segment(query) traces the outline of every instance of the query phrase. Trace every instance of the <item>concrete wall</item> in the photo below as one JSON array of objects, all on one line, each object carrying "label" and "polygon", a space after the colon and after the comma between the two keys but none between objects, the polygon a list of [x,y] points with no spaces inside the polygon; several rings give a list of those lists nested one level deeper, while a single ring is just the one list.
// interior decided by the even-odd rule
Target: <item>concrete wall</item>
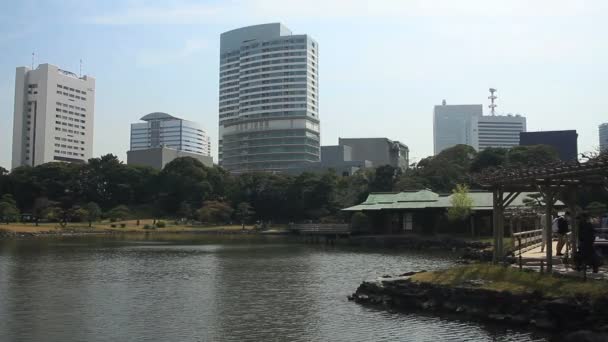
[{"label": "concrete wall", "polygon": [[204,166],[213,167],[213,158],[209,156],[205,156],[178,150],[161,147],[159,148],[153,148],[144,150],[128,151],[127,154],[127,165],[134,165],[149,166],[160,170],[167,164],[176,158],[185,157],[192,157],[202,162]]}]

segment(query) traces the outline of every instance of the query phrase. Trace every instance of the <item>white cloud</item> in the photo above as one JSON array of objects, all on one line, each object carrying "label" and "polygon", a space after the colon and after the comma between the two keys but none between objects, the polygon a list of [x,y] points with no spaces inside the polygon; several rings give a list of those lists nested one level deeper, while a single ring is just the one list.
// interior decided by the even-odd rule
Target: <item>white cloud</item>
[{"label": "white cloud", "polygon": [[201,50],[207,47],[208,45],[206,41],[198,39],[190,39],[185,42],[183,47],[177,50],[150,51],[150,50],[140,52],[136,58],[136,65],[142,67],[146,67],[162,65],[181,62],[187,59]]}]

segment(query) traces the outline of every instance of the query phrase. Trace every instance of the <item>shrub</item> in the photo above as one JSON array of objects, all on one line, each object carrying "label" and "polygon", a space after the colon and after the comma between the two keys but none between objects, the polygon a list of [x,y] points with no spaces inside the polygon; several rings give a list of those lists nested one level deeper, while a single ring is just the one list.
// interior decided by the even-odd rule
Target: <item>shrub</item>
[{"label": "shrub", "polygon": [[108,220],[111,222],[116,222],[116,218],[113,217]]},{"label": "shrub", "polygon": [[166,225],[164,221],[159,221],[161,220],[157,221],[156,226],[159,228],[164,228]]},{"label": "shrub", "polygon": [[115,228],[116,226],[116,224],[111,224],[110,227]]},{"label": "shrub", "polygon": [[353,230],[356,231],[364,231],[368,230],[370,226],[370,222],[368,216],[365,214],[361,212],[357,212],[352,216],[351,221],[351,225]]},{"label": "shrub", "polygon": [[121,223],[120,226],[121,228],[125,228],[126,226],[126,224],[125,223]]},{"label": "shrub", "polygon": [[143,229],[152,229],[151,225],[147,224],[146,223],[143,227]]}]

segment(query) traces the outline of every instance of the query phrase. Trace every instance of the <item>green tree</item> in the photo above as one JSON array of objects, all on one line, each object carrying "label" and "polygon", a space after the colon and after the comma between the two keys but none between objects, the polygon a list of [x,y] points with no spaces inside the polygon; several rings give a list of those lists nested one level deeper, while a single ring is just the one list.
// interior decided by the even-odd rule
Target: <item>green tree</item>
[{"label": "green tree", "polygon": [[19,218],[19,211],[17,207],[16,202],[11,194],[4,194],[0,200],[0,217],[4,220],[6,224],[8,224],[13,221],[17,221]]},{"label": "green tree", "polygon": [[504,166],[507,160],[508,149],[500,148],[487,148],[482,151],[478,153],[472,161],[470,168],[470,171],[476,173],[480,172],[485,169],[490,168],[495,168]]},{"label": "green tree", "polygon": [[388,192],[392,191],[395,183],[395,181],[398,177],[398,169],[390,165],[385,165],[375,168],[369,186],[369,192]]},{"label": "green tree", "polygon": [[113,208],[106,213],[106,216],[112,220],[114,220],[118,221],[127,219],[130,215],[131,214],[130,210],[127,206],[123,205],[120,205]]},{"label": "green tree", "polygon": [[255,213],[251,205],[247,202],[242,202],[237,205],[237,209],[235,213],[235,215],[236,219],[244,225],[248,219],[249,220]]},{"label": "green tree", "polygon": [[49,209],[52,205],[51,201],[49,201],[49,199],[45,197],[39,197],[34,200],[33,208],[32,206],[32,212],[34,220],[36,226],[40,225],[39,224],[40,219],[42,219],[46,218]]},{"label": "green tree", "polygon": [[85,208],[87,213],[86,218],[90,227],[92,226],[92,222],[96,221],[101,217],[102,211],[98,204],[94,202],[88,202]]},{"label": "green tree", "polygon": [[186,201],[182,201],[180,204],[179,208],[177,213],[180,218],[185,219],[190,219],[192,216],[192,209],[191,205],[187,202]]},{"label": "green tree", "polygon": [[454,190],[450,200],[451,202],[451,206],[448,210],[448,219],[451,221],[462,221],[468,218],[472,211],[473,201],[469,194],[469,189],[467,185],[462,184],[458,184]]},{"label": "green tree", "polygon": [[232,214],[233,210],[230,205],[220,201],[205,201],[202,206],[197,212],[200,221],[210,223],[225,223],[229,222]]},{"label": "green tree", "polygon": [[351,220],[351,226],[353,230],[353,231],[362,232],[368,231],[370,227],[370,220],[368,216],[364,213],[362,212],[355,212],[352,217]]}]

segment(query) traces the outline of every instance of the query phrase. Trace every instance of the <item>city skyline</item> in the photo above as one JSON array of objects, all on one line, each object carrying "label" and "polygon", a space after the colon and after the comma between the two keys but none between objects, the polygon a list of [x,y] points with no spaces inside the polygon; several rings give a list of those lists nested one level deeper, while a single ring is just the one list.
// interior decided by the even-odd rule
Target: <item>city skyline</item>
[{"label": "city skyline", "polygon": [[580,153],[598,147],[597,128],[605,116],[600,83],[608,72],[608,48],[602,45],[602,32],[606,31],[606,4],[596,1],[575,3],[540,1],[531,5],[523,1],[491,6],[482,1],[462,1],[456,6],[438,0],[428,7],[418,1],[404,2],[353,2],[347,9],[337,1],[294,3],[287,8],[272,1],[218,3],[212,2],[181,2],[176,5],[158,2],[145,4],[109,2],[80,4],[76,2],[27,2],[1,4],[0,45],[5,53],[0,61],[0,120],[0,166],[10,167],[15,66],[30,66],[32,50],[36,53],[35,63],[49,63],[74,72],[79,71],[79,59],[83,60],[83,73],[97,78],[96,117],[93,157],[112,152],[124,161],[129,145],[129,123],[147,113],[157,111],[178,113],[185,119],[201,123],[212,137],[213,155],[217,159],[217,119],[219,34],[232,29],[255,24],[279,22],[315,37],[321,46],[320,83],[320,115],[323,119],[321,145],[334,145],[339,137],[369,137],[388,136],[410,146],[412,162],[433,154],[432,107],[444,98],[451,104],[482,103],[487,114],[487,87],[499,88],[498,113],[526,113],[528,131],[574,129],[578,130]]}]

